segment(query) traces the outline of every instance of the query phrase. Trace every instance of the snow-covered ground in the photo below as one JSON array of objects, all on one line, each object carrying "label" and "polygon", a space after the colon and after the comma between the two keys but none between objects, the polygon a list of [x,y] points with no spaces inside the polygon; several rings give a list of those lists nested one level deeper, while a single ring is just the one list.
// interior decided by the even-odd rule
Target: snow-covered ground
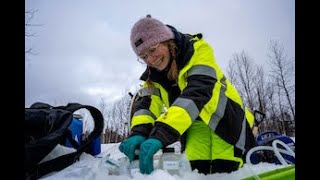
[{"label": "snow-covered ground", "polygon": [[165,180],[193,180],[220,179],[237,180],[265,172],[271,170],[283,167],[286,167],[283,165],[278,165],[267,163],[261,163],[254,165],[250,165],[246,164],[239,170],[235,172],[231,173],[225,173],[208,175],[200,174],[194,171],[192,172],[186,172],[183,176],[171,175],[165,171],[158,168],[149,175],[136,174],[133,178],[126,175],[110,175],[110,172],[107,167],[105,162],[107,155],[110,155],[109,158],[116,160],[126,156],[118,150],[119,143],[112,143],[110,144],[102,144],[101,152],[96,158],[90,155],[85,153],[81,156],[79,161],[59,172],[55,172],[41,178],[41,179],[46,180],[66,179],[69,180],[105,180],[109,179],[120,180]]}]

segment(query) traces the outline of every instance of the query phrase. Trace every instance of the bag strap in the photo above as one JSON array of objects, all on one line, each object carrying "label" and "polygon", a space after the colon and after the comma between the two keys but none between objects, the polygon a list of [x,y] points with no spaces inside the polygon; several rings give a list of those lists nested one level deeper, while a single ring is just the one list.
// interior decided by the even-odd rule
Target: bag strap
[{"label": "bag strap", "polygon": [[68,103],[67,106],[59,106],[53,107],[49,105],[42,103],[35,106],[40,108],[46,106],[44,107],[55,109],[61,109],[69,111],[73,113],[77,110],[84,108],[88,110],[93,118],[94,122],[94,130],[91,132],[86,140],[82,142],[79,148],[78,147],[76,152],[75,152],[63,155],[51,160],[38,164],[34,171],[32,171],[32,173],[26,175],[26,179],[30,180],[37,179],[51,172],[55,171],[59,171],[69,166],[78,160],[82,153],[85,152],[89,153],[90,151],[90,143],[98,137],[100,136],[103,130],[104,126],[104,120],[102,115],[100,111],[96,108],[92,106],[88,105],[84,105],[77,103]]},{"label": "bag strap", "polygon": [[100,111],[94,107],[89,105],[84,105],[77,103],[68,103],[67,106],[61,107],[56,107],[59,108],[65,109],[71,112],[75,112],[77,110],[84,108],[88,110],[93,118],[94,122],[94,128],[93,130],[89,135],[84,142],[83,141],[79,149],[81,150],[82,146],[86,146],[95,139],[100,136],[103,130],[104,126],[104,120],[102,115]]},{"label": "bag strap", "polygon": [[73,148],[78,149],[79,149],[79,144],[74,138],[73,140],[72,133],[69,129],[67,129],[66,136],[66,137],[69,141]]},{"label": "bag strap", "polygon": [[26,175],[26,179],[29,180],[35,180],[47,174],[55,171],[59,171],[69,166],[77,161],[82,153],[81,151],[77,151],[75,152],[63,155],[51,160],[43,162],[43,163],[37,165],[34,171],[31,171],[31,173]]},{"label": "bag strap", "polygon": [[85,148],[88,146],[90,146],[90,143],[101,135],[102,132],[104,127],[104,120],[102,115],[100,111],[96,108],[92,106],[88,105],[84,105],[77,103],[69,103],[65,106],[61,106],[53,107],[53,109],[62,109],[67,110],[73,113],[74,112],[78,110],[83,108],[87,109],[90,113],[94,121],[94,128],[92,132],[89,135],[81,144],[78,150],[79,151],[90,153],[90,148]]}]

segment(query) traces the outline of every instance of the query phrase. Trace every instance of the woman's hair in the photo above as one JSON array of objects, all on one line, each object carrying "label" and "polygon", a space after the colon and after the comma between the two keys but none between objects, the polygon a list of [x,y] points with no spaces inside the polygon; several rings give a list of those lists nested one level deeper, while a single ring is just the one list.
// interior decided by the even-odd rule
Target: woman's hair
[{"label": "woman's hair", "polygon": [[[170,67],[169,72],[168,70],[167,76],[169,80],[177,80],[178,76],[178,69],[176,61],[176,55],[177,47],[173,39],[170,39],[170,40],[163,42],[168,46],[170,53],[170,61],[172,61]],[[152,82],[151,78],[150,80],[151,71],[149,67],[148,70],[149,75],[147,81],[146,79],[146,83],[148,87],[149,88],[153,87]]]}]

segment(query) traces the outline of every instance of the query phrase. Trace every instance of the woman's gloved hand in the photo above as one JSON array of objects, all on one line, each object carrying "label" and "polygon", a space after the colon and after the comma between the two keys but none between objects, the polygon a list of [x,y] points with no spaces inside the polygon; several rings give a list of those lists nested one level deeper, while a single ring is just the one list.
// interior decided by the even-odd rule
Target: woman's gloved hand
[{"label": "woman's gloved hand", "polygon": [[152,138],[146,140],[140,144],[139,158],[140,172],[143,174],[149,174],[154,170],[153,163],[153,155],[158,152],[157,151],[163,147],[162,143],[158,139]]},{"label": "woman's gloved hand", "polygon": [[131,163],[135,155],[135,150],[146,138],[140,135],[135,135],[133,136],[128,138],[121,142],[120,147],[119,145],[119,150],[125,154],[129,159],[129,160]]}]

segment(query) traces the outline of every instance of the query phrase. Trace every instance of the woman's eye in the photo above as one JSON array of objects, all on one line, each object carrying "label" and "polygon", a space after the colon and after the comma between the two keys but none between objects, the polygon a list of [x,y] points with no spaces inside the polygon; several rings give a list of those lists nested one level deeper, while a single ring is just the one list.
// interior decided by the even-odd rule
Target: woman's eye
[{"label": "woman's eye", "polygon": [[152,48],[148,51],[151,53],[154,52],[156,48]]}]

